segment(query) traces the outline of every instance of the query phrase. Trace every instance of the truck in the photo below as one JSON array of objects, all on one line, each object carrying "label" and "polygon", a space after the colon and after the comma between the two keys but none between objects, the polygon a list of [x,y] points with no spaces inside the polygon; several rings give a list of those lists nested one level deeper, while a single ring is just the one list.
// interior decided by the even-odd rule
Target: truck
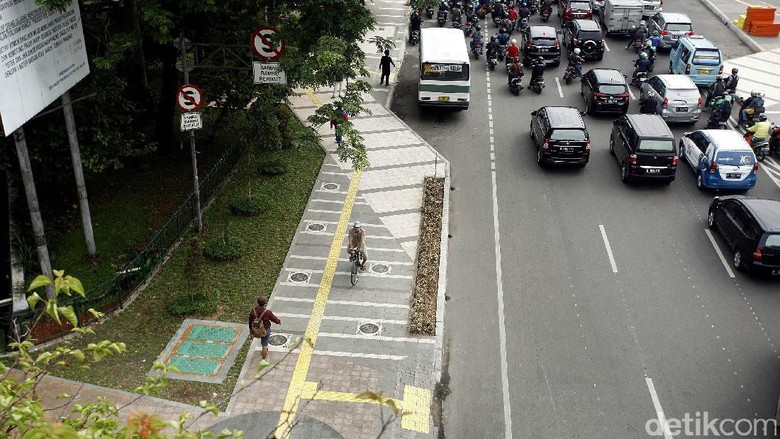
[{"label": "truck", "polygon": [[605,30],[605,35],[632,35],[639,25],[639,23],[643,18],[644,6],[642,0],[605,0],[603,10],[600,15],[601,24]]}]

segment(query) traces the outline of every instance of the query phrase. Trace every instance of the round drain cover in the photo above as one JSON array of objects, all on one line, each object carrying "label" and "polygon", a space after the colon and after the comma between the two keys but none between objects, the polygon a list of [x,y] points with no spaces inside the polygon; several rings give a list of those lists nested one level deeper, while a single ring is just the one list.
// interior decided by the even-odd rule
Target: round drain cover
[{"label": "round drain cover", "polygon": [[364,323],[359,326],[359,328],[360,332],[364,334],[376,334],[379,330],[380,329],[378,325],[374,323]]},{"label": "round drain cover", "polygon": [[325,225],[318,223],[312,223],[308,225],[307,228],[310,231],[314,231],[319,232],[324,230],[325,229]]},{"label": "round drain cover", "polygon": [[383,264],[376,264],[372,265],[371,270],[372,271],[379,274],[384,274],[389,272],[389,268],[387,265]]},{"label": "round drain cover", "polygon": [[269,338],[269,344],[273,346],[284,346],[288,341],[288,340],[287,336],[278,334],[272,334]]},{"label": "round drain cover", "polygon": [[294,282],[308,282],[309,278],[309,276],[307,273],[297,272],[290,275],[290,280]]},{"label": "round drain cover", "polygon": [[323,189],[327,190],[331,190],[334,191],[338,189],[340,187],[335,183],[324,183],[323,185]]}]

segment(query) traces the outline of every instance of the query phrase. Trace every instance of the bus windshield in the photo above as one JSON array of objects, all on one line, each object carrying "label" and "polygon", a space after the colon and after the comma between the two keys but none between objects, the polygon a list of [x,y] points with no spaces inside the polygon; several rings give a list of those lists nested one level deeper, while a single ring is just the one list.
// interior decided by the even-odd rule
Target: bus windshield
[{"label": "bus windshield", "polygon": [[467,81],[469,78],[469,64],[456,64],[434,63],[427,62],[422,64],[421,80],[428,80],[459,81]]}]

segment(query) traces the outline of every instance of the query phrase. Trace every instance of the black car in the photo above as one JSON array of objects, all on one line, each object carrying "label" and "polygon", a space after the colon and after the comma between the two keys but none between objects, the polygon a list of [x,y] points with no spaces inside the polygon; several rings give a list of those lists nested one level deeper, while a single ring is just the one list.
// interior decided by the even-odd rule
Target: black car
[{"label": "black car", "polygon": [[587,112],[591,114],[598,112],[626,114],[629,106],[629,99],[628,86],[625,75],[619,70],[613,69],[596,68],[589,71],[584,74],[581,82],[581,94],[584,98]]},{"label": "black car", "polygon": [[572,164],[584,166],[588,163],[590,155],[590,144],[589,135],[580,111],[574,107],[558,106],[547,106],[531,113],[530,135],[537,151],[537,161],[539,165],[550,164]]},{"label": "black car", "polygon": [[647,114],[629,114],[615,120],[610,137],[609,148],[610,153],[615,156],[621,168],[621,181],[626,182],[637,179],[663,181],[670,184],[675,178],[678,161],[675,144],[675,140],[671,131],[660,116]]},{"label": "black car", "polygon": [[714,197],[709,209],[707,223],[709,228],[718,230],[725,241],[734,252],[733,265],[738,270],[750,269],[760,272],[776,275],[780,274],[780,201],[767,199],[745,198],[739,196]]},{"label": "black car", "polygon": [[556,30],[553,26],[530,26],[523,34],[522,48],[523,50],[523,61],[526,66],[530,66],[533,60],[542,57],[547,65],[559,66],[561,59],[561,49]]},{"label": "black car", "polygon": [[604,37],[600,26],[596,21],[584,19],[577,19],[568,23],[563,26],[563,42],[570,54],[576,48],[580,48],[580,56],[587,60],[595,60],[599,61],[603,59],[605,50]]}]

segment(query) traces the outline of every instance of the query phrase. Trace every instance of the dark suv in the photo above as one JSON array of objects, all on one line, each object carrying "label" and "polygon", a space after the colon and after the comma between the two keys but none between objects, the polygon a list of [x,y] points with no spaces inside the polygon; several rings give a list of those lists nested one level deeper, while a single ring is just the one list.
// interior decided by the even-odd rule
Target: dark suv
[{"label": "dark suv", "polygon": [[597,112],[606,112],[624,114],[628,112],[629,100],[628,87],[625,77],[621,71],[616,69],[608,69],[599,68],[592,69],[584,74],[581,83],[581,94],[585,100],[586,112],[590,114]]},{"label": "dark suv", "polygon": [[615,156],[621,168],[621,180],[626,183],[633,179],[660,180],[670,184],[675,178],[678,161],[673,134],[660,116],[647,114],[632,114],[623,116],[615,121],[610,137],[609,148],[610,153]]},{"label": "dark suv", "polygon": [[530,26],[527,31],[523,33],[522,49],[524,54],[523,62],[529,67],[533,60],[542,57],[545,61],[545,63],[554,66],[559,66],[561,58],[561,49],[555,28],[550,26]]},{"label": "dark suv", "polygon": [[563,24],[575,19],[592,19],[593,12],[590,0],[559,0],[558,11],[558,16],[560,17]]},{"label": "dark suv", "polygon": [[707,223],[709,228],[718,230],[725,241],[734,252],[733,265],[738,270],[743,270],[749,268],[757,271],[776,275],[780,274],[780,201],[767,199],[745,198],[738,196],[714,197],[709,209]]},{"label": "dark suv", "polygon": [[600,25],[596,21],[584,19],[577,19],[568,23],[563,26],[563,42],[570,54],[576,47],[581,49],[580,55],[586,59],[599,61],[603,59],[605,48],[604,39]]},{"label": "dark suv", "polygon": [[580,111],[574,107],[558,106],[547,106],[531,113],[530,135],[537,151],[537,161],[539,165],[550,164],[572,164],[584,166],[588,163],[590,155],[590,144],[589,135]]}]

